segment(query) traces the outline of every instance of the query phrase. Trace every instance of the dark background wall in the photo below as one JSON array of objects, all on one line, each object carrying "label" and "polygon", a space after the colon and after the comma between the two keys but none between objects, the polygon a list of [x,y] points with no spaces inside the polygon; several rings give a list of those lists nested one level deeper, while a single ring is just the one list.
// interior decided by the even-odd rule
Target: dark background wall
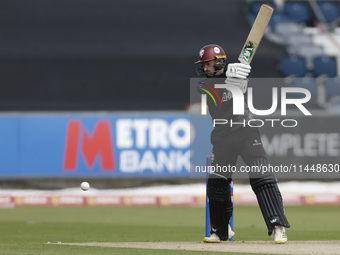
[{"label": "dark background wall", "polygon": [[[246,4],[240,0],[171,0],[166,1],[150,0],[31,0],[24,1],[7,0],[0,2],[0,110],[171,110],[184,109],[189,102],[189,79],[196,76],[193,63],[197,58],[199,49],[204,45],[210,43],[220,44],[226,51],[230,62],[235,62],[250,28],[244,14]],[[261,44],[253,63],[252,77],[277,77],[276,60],[284,52],[282,48],[265,40]]]}]

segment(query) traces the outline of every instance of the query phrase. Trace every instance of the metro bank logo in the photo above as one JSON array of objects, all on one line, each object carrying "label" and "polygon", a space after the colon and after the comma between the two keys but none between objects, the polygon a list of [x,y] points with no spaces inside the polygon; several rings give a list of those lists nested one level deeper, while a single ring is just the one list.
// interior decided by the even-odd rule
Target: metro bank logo
[{"label": "metro bank logo", "polygon": [[101,167],[103,171],[114,171],[116,167],[115,162],[114,153],[114,149],[112,139],[110,123],[109,121],[98,121],[92,135],[90,135],[86,127],[82,126],[81,121],[69,121],[67,128],[66,145],[65,154],[65,158],[63,167],[65,171],[76,171],[77,167],[77,162],[80,153],[82,155],[88,168],[91,169],[93,166],[97,157],[100,157]]},{"label": "metro bank logo", "polygon": [[189,119],[185,118],[167,117],[125,117],[111,118],[102,121],[97,119],[91,120],[87,119],[71,120],[67,122],[64,150],[63,172],[72,173],[90,173],[94,174],[103,173],[111,173],[117,175],[188,175],[190,172],[190,131],[192,131]]}]

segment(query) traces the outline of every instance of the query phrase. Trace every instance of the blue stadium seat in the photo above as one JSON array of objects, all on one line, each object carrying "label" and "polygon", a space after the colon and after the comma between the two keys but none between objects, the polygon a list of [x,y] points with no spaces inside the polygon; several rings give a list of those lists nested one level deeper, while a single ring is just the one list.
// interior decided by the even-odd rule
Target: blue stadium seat
[{"label": "blue stadium seat", "polygon": [[340,7],[339,3],[335,2],[329,2],[319,1],[317,4],[326,22],[330,22],[335,20],[339,18],[340,16]]},{"label": "blue stadium seat", "polygon": [[271,21],[270,19],[269,26],[270,26],[274,29],[276,25],[276,24],[286,22],[290,21],[289,20],[289,19],[285,14],[281,12],[275,11],[272,16]]},{"label": "blue stadium seat", "polygon": [[336,59],[333,57],[324,56],[320,57],[315,57],[313,61],[313,74],[316,76],[324,75],[329,77],[333,77],[337,76],[337,66]]},{"label": "blue stadium seat", "polygon": [[306,22],[310,20],[311,16],[310,8],[309,7],[308,3],[303,1],[304,2],[286,2],[284,6],[284,13],[289,17],[291,21],[300,22]]},{"label": "blue stadium seat", "polygon": [[340,96],[340,77],[334,77],[336,78],[331,78],[326,80],[324,83],[324,84],[326,91],[326,95],[328,101],[331,97]]},{"label": "blue stadium seat", "polygon": [[306,62],[304,58],[295,56],[284,56],[280,58],[280,66],[279,70],[283,76],[287,76],[304,77],[308,71],[306,66]]}]

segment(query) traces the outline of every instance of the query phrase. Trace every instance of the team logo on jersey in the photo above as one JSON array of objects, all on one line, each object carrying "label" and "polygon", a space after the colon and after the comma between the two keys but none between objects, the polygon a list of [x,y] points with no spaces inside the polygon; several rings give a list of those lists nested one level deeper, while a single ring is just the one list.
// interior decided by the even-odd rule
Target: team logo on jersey
[{"label": "team logo on jersey", "polygon": [[222,96],[222,102],[225,102],[230,100],[231,98],[232,100],[232,93],[229,91],[227,91],[223,93]]},{"label": "team logo on jersey", "polygon": [[261,141],[260,143],[257,139],[255,139],[253,145],[253,146],[262,145]]}]

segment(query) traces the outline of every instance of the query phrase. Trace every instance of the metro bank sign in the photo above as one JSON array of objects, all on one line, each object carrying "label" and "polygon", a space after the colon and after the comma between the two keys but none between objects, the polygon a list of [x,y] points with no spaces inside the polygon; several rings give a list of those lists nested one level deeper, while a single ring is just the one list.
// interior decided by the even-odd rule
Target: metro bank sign
[{"label": "metro bank sign", "polygon": [[99,161],[101,162],[100,166],[103,171],[114,171],[116,167],[113,141],[111,131],[111,125],[109,121],[98,121],[92,134],[90,134],[87,128],[83,126],[81,120],[73,120],[68,123],[67,128],[66,144],[64,161],[63,168],[66,171],[72,172],[77,170],[78,166],[78,159],[80,154],[82,155],[87,167],[90,169],[94,167],[95,160],[99,157]]},{"label": "metro bank sign", "polygon": [[26,113],[24,114],[0,114],[0,176],[5,177],[118,177],[165,177],[170,176],[189,177],[190,171],[190,131],[193,131],[187,113],[170,113],[166,114],[152,113],[116,113]]},{"label": "metro bank sign", "polygon": [[119,118],[97,119],[92,121],[81,119],[72,119],[67,122],[65,127],[66,131],[64,141],[63,163],[62,168],[64,173],[75,174],[80,173],[88,175],[140,176],[152,176],[156,175],[165,176],[170,176],[174,175],[183,176],[188,176],[190,171],[190,122],[188,118],[164,117],[121,117]]}]

